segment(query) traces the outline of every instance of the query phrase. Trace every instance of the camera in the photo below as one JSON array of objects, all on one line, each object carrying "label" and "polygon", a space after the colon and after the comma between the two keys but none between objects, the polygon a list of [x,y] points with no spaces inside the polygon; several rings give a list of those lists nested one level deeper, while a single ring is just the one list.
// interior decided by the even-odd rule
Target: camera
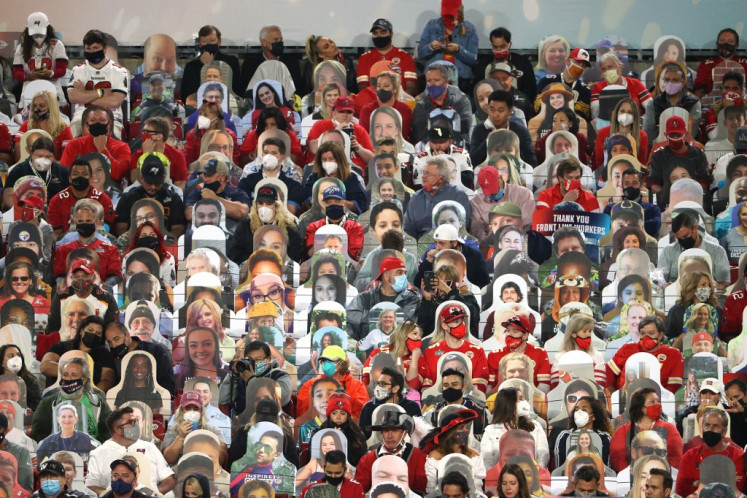
[{"label": "camera", "polygon": [[254,360],[248,358],[233,362],[233,367],[237,373],[242,373],[250,369],[254,371],[255,365]]}]

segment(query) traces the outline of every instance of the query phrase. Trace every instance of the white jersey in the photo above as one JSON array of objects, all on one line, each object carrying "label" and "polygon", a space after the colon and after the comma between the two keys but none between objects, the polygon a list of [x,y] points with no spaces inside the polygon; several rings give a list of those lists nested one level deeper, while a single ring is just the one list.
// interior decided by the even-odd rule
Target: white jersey
[{"label": "white jersey", "polygon": [[[127,69],[111,60],[101,68],[97,69],[92,66],[86,61],[79,64],[72,69],[72,74],[70,81],[69,88],[72,88],[74,81],[81,81],[85,86],[85,90],[93,90],[110,88],[113,92],[122,92],[126,97],[129,93],[129,73]],[[74,119],[80,118],[86,106],[77,104],[74,107]],[[122,122],[123,116],[121,106],[111,109],[117,121]]]},{"label": "white jersey", "polygon": [[[16,47],[13,65],[15,67],[22,67],[27,78],[24,80],[22,93],[33,80],[28,79],[30,72],[39,69],[50,70],[54,71],[59,62],[66,62],[68,59],[64,45],[60,40],[53,39],[48,43],[46,43],[39,47],[32,43],[31,56],[28,60],[24,60],[22,47],[20,44]],[[54,84],[57,90],[58,100],[64,100],[64,96],[59,78],[49,79],[49,81]]]}]

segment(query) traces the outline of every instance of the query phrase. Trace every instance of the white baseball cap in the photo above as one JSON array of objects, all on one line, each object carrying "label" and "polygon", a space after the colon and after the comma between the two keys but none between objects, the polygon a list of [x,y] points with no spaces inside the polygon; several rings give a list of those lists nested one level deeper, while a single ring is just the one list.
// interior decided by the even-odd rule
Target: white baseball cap
[{"label": "white baseball cap", "polygon": [[433,235],[434,240],[447,241],[457,241],[464,244],[464,240],[460,238],[458,232],[457,228],[450,224],[445,223],[439,226],[438,226]]},{"label": "white baseball cap", "polygon": [[27,26],[30,36],[39,35],[46,35],[47,29],[49,25],[49,21],[47,16],[42,12],[35,12],[30,14],[27,20]]},{"label": "white baseball cap", "polygon": [[700,392],[705,391],[709,391],[715,394],[719,394],[724,395],[724,387],[723,383],[719,380],[715,378],[705,378],[701,383],[700,388]]}]

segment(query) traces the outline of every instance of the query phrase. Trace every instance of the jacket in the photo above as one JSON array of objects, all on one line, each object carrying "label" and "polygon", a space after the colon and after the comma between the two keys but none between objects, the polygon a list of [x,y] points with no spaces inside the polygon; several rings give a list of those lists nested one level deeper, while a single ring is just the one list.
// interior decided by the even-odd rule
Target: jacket
[{"label": "jacket", "polygon": [[532,216],[536,208],[536,203],[533,195],[530,189],[520,185],[510,184],[504,185],[504,193],[498,202],[493,202],[479,190],[471,200],[472,212],[470,229],[470,233],[480,241],[484,240],[490,234],[489,217],[490,210],[499,203],[508,202],[516,204],[520,209],[522,213],[522,223],[525,230],[530,229],[532,224]]},{"label": "jacket", "polygon": [[433,194],[423,190],[418,191],[411,198],[405,212],[404,231],[417,240],[431,229],[433,224],[432,216],[434,207],[441,201],[454,201],[464,206],[467,220],[471,219],[471,212],[472,208],[468,197],[462,190],[451,184],[445,184]]},{"label": "jacket", "polygon": [[[366,386],[360,381],[355,379],[349,372],[340,378],[338,382],[346,393],[350,396],[352,409],[351,414],[357,421],[365,403],[369,401],[369,395]],[[320,375],[306,381],[301,387],[298,392],[296,406],[296,413],[306,413],[309,407],[311,387],[315,381],[323,376]]]},{"label": "jacket", "polygon": [[[477,63],[478,49],[478,36],[474,25],[468,21],[464,21],[465,34],[461,35],[461,22],[454,28],[451,34],[451,41],[459,45],[459,49],[454,56],[454,62],[460,79],[473,79],[473,66]],[[437,17],[428,21],[420,37],[417,55],[419,59],[424,59],[426,69],[432,62],[443,60],[443,51],[433,51],[430,46],[431,41],[445,39],[445,28],[441,18]],[[463,128],[464,132],[469,128]]]},{"label": "jacket", "polygon": [[[62,396],[60,388],[56,388],[43,397],[33,415],[32,424],[31,438],[38,442],[40,442],[52,433],[54,412],[54,407],[66,400]],[[101,391],[91,385],[91,390],[87,393],[94,416],[97,423],[97,429],[98,433],[95,438],[103,443],[111,436],[110,432],[106,425],[106,420],[111,411],[109,406],[106,401],[106,395]]]},{"label": "jacket", "polygon": [[[406,443],[403,453],[399,456],[407,462],[408,470],[408,478],[410,491],[424,495],[427,484],[427,477],[425,473],[425,468],[426,454],[418,448],[413,447],[410,443]],[[372,484],[372,477],[371,473],[372,465],[378,457],[381,445],[376,445],[367,453],[361,458],[356,469],[356,478],[366,492],[370,491]]]},{"label": "jacket", "polygon": [[[443,104],[437,107],[445,110],[449,109],[453,109],[458,113],[459,117],[460,128],[459,132],[463,137],[467,137],[469,132],[472,120],[472,112],[470,103],[468,97],[461,92],[456,86],[449,85],[447,88],[447,95]],[[413,123],[412,135],[414,142],[423,142],[427,141],[427,137],[429,118],[430,113],[436,108],[436,106],[426,92],[424,92],[417,96],[418,101],[414,107],[412,125]]]},{"label": "jacket", "polygon": [[[363,227],[357,222],[346,217],[341,226],[347,234],[348,242],[348,254],[353,260],[358,261],[364,244],[364,234]],[[304,249],[312,248],[314,245],[314,237],[317,230],[323,226],[328,224],[326,216],[321,219],[310,224],[306,227]]]},{"label": "jacket", "polygon": [[[495,128],[488,118],[483,124],[475,126],[470,141],[470,156],[473,164],[478,165],[484,162],[487,157],[487,137]],[[508,120],[508,129],[516,134],[519,138],[521,159],[532,166],[537,166],[537,160],[528,129],[524,126],[512,120]]]},{"label": "jacket", "polygon": [[[369,329],[369,312],[375,305],[383,301],[379,287],[361,293],[348,304],[347,309],[347,330],[349,335],[354,339],[360,341],[368,335]],[[415,320],[420,299],[419,294],[409,288],[399,293],[393,302],[402,309],[404,320]],[[297,413],[305,413],[302,411],[297,411]]]}]

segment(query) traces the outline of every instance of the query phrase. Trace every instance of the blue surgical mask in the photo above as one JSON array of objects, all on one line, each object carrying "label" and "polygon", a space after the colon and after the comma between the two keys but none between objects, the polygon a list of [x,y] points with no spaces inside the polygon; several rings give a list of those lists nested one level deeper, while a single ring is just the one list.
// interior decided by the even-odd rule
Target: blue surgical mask
[{"label": "blue surgical mask", "polygon": [[61,490],[61,486],[58,480],[45,480],[47,481],[42,481],[41,485],[41,489],[45,495],[50,496],[57,495]]},{"label": "blue surgical mask", "polygon": [[328,361],[324,361],[321,366],[323,374],[324,372],[325,377],[333,377],[336,372],[337,368],[337,366],[334,362]]},{"label": "blue surgical mask", "polygon": [[400,275],[395,277],[393,284],[392,282],[392,287],[395,292],[400,293],[404,291],[407,287],[407,283],[408,283],[406,275]]},{"label": "blue surgical mask", "polygon": [[447,88],[443,85],[428,85],[426,89],[429,96],[432,98],[436,99],[441,97],[446,89]]},{"label": "blue surgical mask", "polygon": [[492,202],[496,202],[502,198],[504,194],[504,190],[502,187],[497,193],[489,196],[489,198]]}]

